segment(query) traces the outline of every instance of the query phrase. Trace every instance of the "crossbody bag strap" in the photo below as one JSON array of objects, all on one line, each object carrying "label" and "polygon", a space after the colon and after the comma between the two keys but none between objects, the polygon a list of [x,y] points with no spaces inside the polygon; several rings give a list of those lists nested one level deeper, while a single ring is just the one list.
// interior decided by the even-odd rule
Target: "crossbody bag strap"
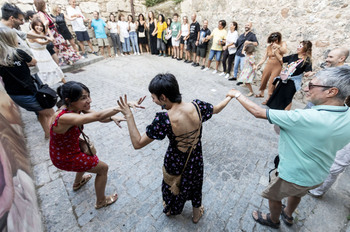
[{"label": "crossbody bag strap", "polygon": [[[16,80],[18,82],[26,89],[30,86],[29,85],[23,82],[23,81],[19,79],[13,74],[5,68],[4,69],[9,75],[10,73],[10,76]],[[34,80],[35,80],[32,76],[30,77]],[[35,94],[34,92],[33,94]]]},{"label": "crossbody bag strap", "polygon": [[192,145],[186,161],[186,162],[182,171],[181,174],[181,176],[184,171],[187,165],[189,158],[190,157],[193,150],[197,142],[197,140],[200,134],[202,125],[202,117],[198,104],[195,102],[192,103],[195,105],[198,115],[199,115],[200,123],[197,133]]},{"label": "crossbody bag strap", "polygon": [[89,151],[91,155],[93,154],[89,145],[89,143],[87,139],[89,139],[89,138],[82,130],[80,126],[78,126],[79,129],[83,137],[84,141],[85,141]]}]

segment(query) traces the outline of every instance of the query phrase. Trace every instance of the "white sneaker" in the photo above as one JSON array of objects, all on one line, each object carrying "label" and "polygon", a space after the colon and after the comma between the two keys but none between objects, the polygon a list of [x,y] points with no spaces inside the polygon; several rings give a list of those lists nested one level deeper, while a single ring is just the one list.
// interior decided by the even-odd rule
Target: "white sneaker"
[{"label": "white sneaker", "polygon": [[202,70],[203,71],[208,71],[210,69],[207,67]]},{"label": "white sneaker", "polygon": [[122,52],[121,55],[123,58],[125,56]]},{"label": "white sneaker", "polygon": [[119,57],[118,54],[115,54],[115,57]]},{"label": "white sneaker", "polygon": [[138,53],[136,54],[140,56],[140,53]]},{"label": "white sneaker", "polygon": [[217,72],[217,70],[215,70],[211,73],[214,74],[218,73]]},{"label": "white sneaker", "polygon": [[218,75],[220,76],[224,76],[226,74],[223,72]]},{"label": "white sneaker", "polygon": [[136,51],[135,53],[134,51],[134,55],[137,55]]},{"label": "white sneaker", "polygon": [[228,74],[226,74],[225,77],[227,79],[231,76]]}]

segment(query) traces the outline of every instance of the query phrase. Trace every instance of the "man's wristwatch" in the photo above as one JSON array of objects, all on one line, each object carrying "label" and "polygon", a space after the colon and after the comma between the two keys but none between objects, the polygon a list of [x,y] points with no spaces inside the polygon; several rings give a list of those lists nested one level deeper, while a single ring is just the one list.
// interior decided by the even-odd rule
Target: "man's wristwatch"
[{"label": "man's wristwatch", "polygon": [[235,94],[235,98],[237,99],[240,95],[241,97],[241,92],[239,92]]}]

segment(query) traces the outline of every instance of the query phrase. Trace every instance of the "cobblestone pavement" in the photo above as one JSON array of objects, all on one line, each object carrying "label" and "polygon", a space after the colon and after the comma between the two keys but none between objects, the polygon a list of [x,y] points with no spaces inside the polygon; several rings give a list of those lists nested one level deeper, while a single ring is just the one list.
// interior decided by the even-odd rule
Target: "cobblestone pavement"
[{"label": "cobblestone pavement", "polygon": [[[95,194],[93,180],[76,193],[72,191],[74,173],[61,171],[52,165],[49,157],[48,144],[34,114],[22,111],[38,196],[46,231],[85,231],[256,231],[269,231],[269,229],[254,222],[251,215],[254,209],[268,210],[267,202],[259,195],[268,183],[268,172],[273,166],[273,158],[277,153],[278,137],[267,120],[256,119],[244,110],[242,106],[233,99],[223,111],[204,124],[203,134],[204,172],[203,201],[205,214],[197,225],[191,222],[192,210],[191,202],[187,202],[182,215],[167,217],[162,213],[161,183],[162,179],[162,162],[168,144],[167,140],[155,141],[143,149],[135,151],[132,147],[125,122],[122,129],[111,123],[106,124],[94,123],[85,126],[86,132],[95,143],[99,158],[109,164],[109,171],[106,193],[111,194],[116,191],[119,195],[117,203],[99,210],[94,210]],[[92,109],[97,110],[116,105],[116,98],[126,92],[131,100],[147,95],[144,105],[148,108],[135,112],[135,119],[141,133],[145,133],[145,127],[152,122],[155,113],[161,109],[153,103],[148,92],[148,83],[158,72],[171,72],[177,77],[184,100],[189,101],[196,98],[215,104],[222,100],[229,89],[237,85],[209,71],[204,72],[187,64],[172,59],[146,55],[104,60],[86,67],[80,72],[67,74],[67,80],[76,80],[84,83],[90,88],[92,99]],[[294,216],[296,223],[289,229],[282,223],[280,231],[350,231],[346,218],[349,213],[350,203],[349,172],[347,170],[332,189],[321,199],[314,199],[308,196],[304,197]],[[247,89],[240,87],[243,93],[249,93]],[[263,100],[251,98],[259,104]]]}]

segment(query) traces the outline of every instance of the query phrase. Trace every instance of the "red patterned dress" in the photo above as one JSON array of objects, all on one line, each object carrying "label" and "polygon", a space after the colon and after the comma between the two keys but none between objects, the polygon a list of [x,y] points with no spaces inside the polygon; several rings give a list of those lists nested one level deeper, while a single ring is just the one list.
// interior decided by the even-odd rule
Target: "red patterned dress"
[{"label": "red patterned dress", "polygon": [[63,37],[58,31],[56,27],[52,18],[46,13],[40,11],[38,14],[41,14],[48,20],[49,24],[49,29],[51,32],[54,38],[54,42],[53,43],[54,45],[58,50],[59,51],[57,55],[60,60],[60,66],[63,65],[63,61],[67,64],[72,64],[77,61],[81,58],[75,51],[72,47],[68,45],[66,41]]},{"label": "red patterned dress", "polygon": [[83,172],[91,169],[97,165],[99,161],[97,155],[91,156],[81,152],[79,145],[79,137],[81,133],[78,126],[72,126],[68,131],[63,134],[58,134],[53,131],[53,127],[58,125],[58,121],[61,116],[66,113],[71,113],[67,109],[63,109],[57,116],[55,120],[50,129],[50,149],[49,147],[51,162],[58,168],[67,171]]}]

